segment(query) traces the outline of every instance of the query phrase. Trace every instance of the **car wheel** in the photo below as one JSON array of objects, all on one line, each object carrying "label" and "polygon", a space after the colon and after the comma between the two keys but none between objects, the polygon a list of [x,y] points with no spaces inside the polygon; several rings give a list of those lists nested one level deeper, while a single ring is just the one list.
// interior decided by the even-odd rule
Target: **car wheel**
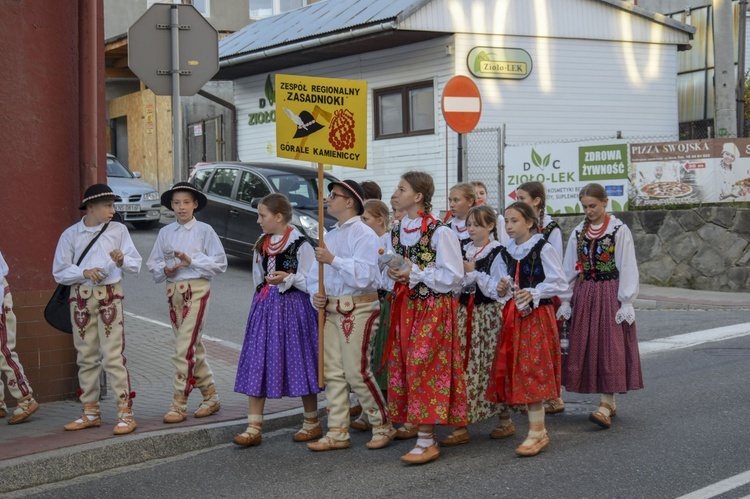
[{"label": "car wheel", "polygon": [[149,230],[155,228],[159,225],[159,220],[154,220],[152,221],[135,221],[130,223],[137,229],[140,230]]}]

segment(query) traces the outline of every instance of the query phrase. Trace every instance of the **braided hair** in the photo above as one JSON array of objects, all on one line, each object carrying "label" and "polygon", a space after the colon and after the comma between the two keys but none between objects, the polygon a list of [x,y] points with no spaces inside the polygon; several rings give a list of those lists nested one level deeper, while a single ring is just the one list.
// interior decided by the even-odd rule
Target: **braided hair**
[{"label": "braided hair", "polygon": [[432,213],[432,199],[435,189],[433,178],[428,173],[415,171],[410,171],[403,174],[401,178],[407,182],[416,193],[421,193],[423,197],[422,202],[425,215]]},{"label": "braided hair", "polygon": [[546,208],[546,190],[543,183],[536,181],[529,181],[531,182],[526,182],[520,185],[516,190],[522,190],[529,194],[530,200],[531,201],[538,198],[540,202],[538,209],[539,224],[540,232],[544,225],[544,220]]}]

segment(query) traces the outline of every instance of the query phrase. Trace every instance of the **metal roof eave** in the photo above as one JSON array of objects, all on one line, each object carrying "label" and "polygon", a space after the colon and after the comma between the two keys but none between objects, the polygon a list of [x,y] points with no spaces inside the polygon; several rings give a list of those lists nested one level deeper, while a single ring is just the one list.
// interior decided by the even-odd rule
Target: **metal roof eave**
[{"label": "metal roof eave", "polygon": [[615,8],[626,11],[634,15],[640,16],[662,25],[687,33],[692,41],[693,36],[696,31],[695,27],[678,21],[672,18],[659,13],[653,12],[638,6],[634,4],[617,0],[597,0],[610,5]]}]

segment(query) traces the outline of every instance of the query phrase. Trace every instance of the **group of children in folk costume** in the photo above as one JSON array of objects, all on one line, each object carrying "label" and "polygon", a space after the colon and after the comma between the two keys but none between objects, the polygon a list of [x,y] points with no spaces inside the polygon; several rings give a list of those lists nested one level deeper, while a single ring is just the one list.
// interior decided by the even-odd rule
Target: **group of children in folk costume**
[{"label": "group of children in folk costume", "polygon": [[[638,292],[638,276],[631,233],[621,221],[606,213],[607,197],[603,187],[592,183],[581,191],[580,200],[587,217],[572,233],[562,262],[561,229],[545,213],[543,185],[536,183],[523,184],[517,192],[520,201],[506,208],[505,221],[461,183],[450,191],[453,220],[447,225],[431,216],[434,182],[425,172],[404,173],[390,202],[401,219],[387,231],[388,209],[382,202],[365,201],[363,189],[353,180],[329,184],[328,212],[339,221],[325,237],[325,247],[314,248],[290,224],[292,207],[283,195],[270,194],[259,204],[259,222],[264,232],[256,247],[253,275],[255,290],[234,390],[249,395],[248,429],[233,440],[243,446],[259,445],[265,398],[302,396],[305,420],[293,440],[307,443],[312,451],[349,448],[349,426],[373,432],[367,448],[380,449],[395,439],[417,438],[415,447],[401,459],[413,465],[434,460],[440,453],[435,434],[437,424],[455,428],[440,444],[447,446],[469,442],[468,424],[499,414],[499,422],[490,437],[503,438],[515,434],[508,408],[521,407],[529,411],[529,434],[516,453],[534,456],[550,444],[544,423],[545,401],[549,412],[561,411],[560,383],[572,392],[601,394],[600,406],[589,418],[601,427],[609,427],[616,410],[614,395],[643,387],[632,304]],[[60,237],[53,272],[58,282],[71,285],[71,314],[78,357],[83,415],[65,428],[77,430],[101,425],[98,402],[98,380],[101,360],[117,395],[118,419],[114,434],[131,433],[136,427],[124,350],[122,272],[139,272],[141,259],[123,225],[111,221],[117,196],[106,186],[98,184],[88,189],[81,206],[87,215]],[[162,195],[162,204],[175,211],[177,221],[163,228],[146,265],[157,283],[166,281],[169,313],[176,339],[174,399],[163,421],[171,424],[187,418],[187,397],[196,386],[204,397],[195,417],[211,416],[221,408],[201,339],[212,277],[226,270],[226,256],[213,230],[193,217],[208,200],[189,183],[179,183]],[[326,310],[324,375],[330,422],[325,436],[317,418],[317,308]],[[24,420],[38,409],[16,357],[0,366],[20,392],[14,423]],[[553,301],[560,300],[557,317],[571,320],[570,350],[562,366]],[[397,268],[378,264],[378,250],[396,253],[410,264]],[[364,416],[350,424],[349,389],[358,396]],[[5,293],[1,332],[13,332],[12,309]],[[318,293],[317,264],[324,264],[324,293]],[[97,240],[79,266],[77,260],[95,236]],[[10,375],[7,365],[19,365]]]}]

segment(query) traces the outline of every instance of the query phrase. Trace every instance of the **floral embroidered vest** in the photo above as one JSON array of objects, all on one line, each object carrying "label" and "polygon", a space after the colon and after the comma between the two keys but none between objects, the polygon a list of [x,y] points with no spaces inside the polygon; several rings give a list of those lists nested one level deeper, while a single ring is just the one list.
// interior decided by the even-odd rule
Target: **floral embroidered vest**
[{"label": "floral embroidered vest", "polygon": [[560,227],[558,223],[556,221],[552,220],[548,225],[543,228],[541,233],[545,240],[549,240],[549,237],[553,230]]},{"label": "floral embroidered vest", "polygon": [[[400,224],[396,225],[392,230],[392,244],[394,252],[409,260],[421,269],[423,269],[436,261],[436,252],[431,248],[430,243],[436,229],[446,224],[442,222],[437,221],[428,225],[426,233],[421,235],[417,243],[411,246],[405,246],[400,243]],[[409,297],[425,299],[431,296],[440,296],[441,294],[431,289],[424,283],[420,282],[414,288],[410,290]]]},{"label": "floral embroidered vest", "polygon": [[[542,250],[545,244],[550,244],[542,237],[520,261],[520,269],[519,284],[520,288],[534,288],[545,280],[546,276],[544,270],[541,255]],[[510,255],[505,247],[501,247],[500,255],[505,263],[511,279],[511,284],[515,282],[516,275],[516,264],[517,260]],[[551,299],[541,299],[539,303],[540,305],[553,303]]]},{"label": "floral embroidered vest", "polygon": [[[496,257],[501,252],[502,246],[496,246],[486,255],[480,259],[475,261],[475,271],[489,274],[492,265]],[[474,304],[479,304],[494,303],[494,300],[486,297],[482,292],[478,285],[474,294],[475,298]],[[469,293],[462,293],[459,298],[460,303],[463,305],[467,305],[471,294]]]},{"label": "floral embroidered vest", "polygon": [[[576,265],[576,269],[582,276],[584,280],[604,281],[616,279],[619,279],[619,271],[616,266],[615,257],[615,236],[622,224],[614,227],[612,234],[606,234],[599,238],[592,241],[585,233],[583,239],[583,249],[578,251],[578,261]],[[580,231],[576,231],[576,238],[580,237]]]},{"label": "floral embroidered vest", "polygon": [[[264,276],[269,273],[269,265],[272,267],[270,271],[280,271],[288,273],[296,273],[298,269],[299,265],[297,254],[299,249],[307,240],[303,237],[299,237],[294,241],[284,250],[278,254],[269,256],[262,257],[261,262]],[[266,283],[261,283],[256,288],[256,292],[260,291]],[[287,292],[297,290],[297,288],[291,288]]]}]

